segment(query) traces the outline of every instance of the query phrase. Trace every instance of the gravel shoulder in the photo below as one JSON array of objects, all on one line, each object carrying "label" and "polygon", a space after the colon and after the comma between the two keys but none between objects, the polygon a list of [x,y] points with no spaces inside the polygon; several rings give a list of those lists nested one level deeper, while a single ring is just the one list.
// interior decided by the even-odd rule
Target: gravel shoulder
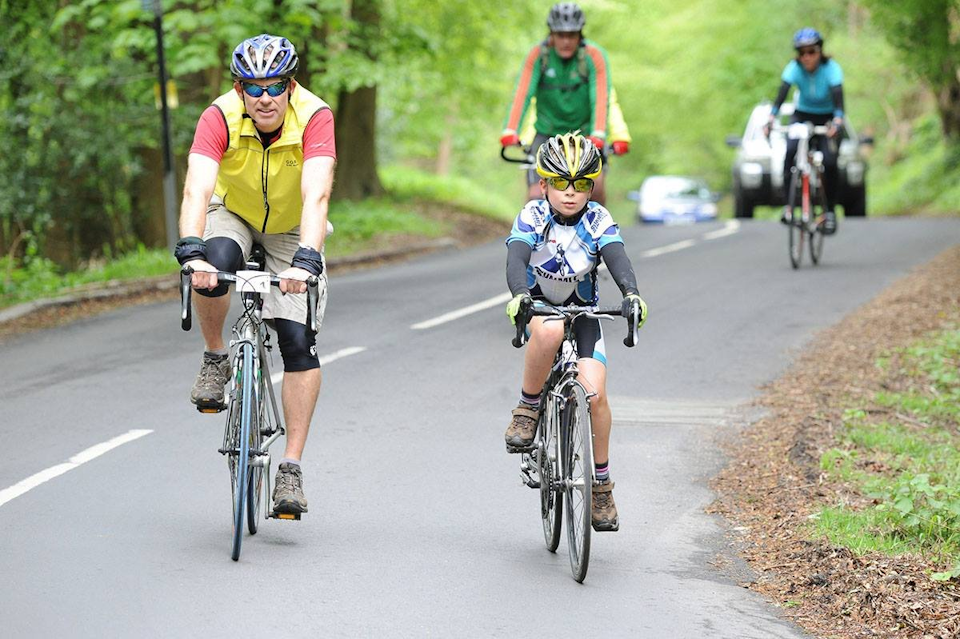
[{"label": "gravel shoulder", "polygon": [[900,280],[816,338],[782,377],[766,387],[757,402],[765,417],[746,427],[727,447],[731,462],[712,484],[719,495],[709,511],[725,515],[740,552],[758,576],[743,585],[764,594],[783,609],[783,614],[819,637],[854,637],[943,638],[960,636],[960,592],[954,583],[932,581],[930,572],[945,569],[936,559],[911,555],[892,557],[877,553],[858,554],[811,536],[809,521],[824,505],[863,502],[863,496],[820,471],[820,456],[836,444],[844,407],[855,405],[872,406],[876,390],[898,384],[896,367],[882,371],[876,364],[877,358],[894,352],[931,332],[960,324],[960,246],[955,246]]}]

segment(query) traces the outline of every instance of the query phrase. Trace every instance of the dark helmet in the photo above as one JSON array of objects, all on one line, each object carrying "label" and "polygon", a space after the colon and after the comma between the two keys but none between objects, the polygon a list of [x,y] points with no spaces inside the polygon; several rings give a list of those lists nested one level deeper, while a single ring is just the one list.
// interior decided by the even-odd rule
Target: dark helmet
[{"label": "dark helmet", "polygon": [[810,27],[806,27],[797,31],[793,37],[793,48],[798,49],[804,47],[817,45],[822,46],[824,41],[819,31]]},{"label": "dark helmet", "polygon": [[551,32],[578,32],[582,30],[585,24],[585,17],[581,9],[576,3],[570,2],[563,2],[552,5],[547,20],[547,25]]},{"label": "dark helmet", "polygon": [[602,161],[599,151],[592,141],[577,133],[569,133],[551,137],[541,145],[537,153],[536,172],[543,178],[559,177],[571,179],[585,178],[594,179],[602,172]]},{"label": "dark helmet", "polygon": [[230,71],[234,78],[239,80],[279,78],[290,78],[294,77],[298,68],[299,62],[295,48],[286,38],[267,34],[262,34],[255,37],[246,39],[235,48],[231,57]]}]

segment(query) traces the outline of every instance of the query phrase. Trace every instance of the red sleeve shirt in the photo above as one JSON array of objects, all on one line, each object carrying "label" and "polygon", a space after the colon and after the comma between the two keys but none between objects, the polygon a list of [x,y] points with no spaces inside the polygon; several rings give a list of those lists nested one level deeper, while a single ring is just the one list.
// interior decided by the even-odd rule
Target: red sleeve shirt
[{"label": "red sleeve shirt", "polygon": [[[219,163],[228,147],[228,135],[226,123],[222,113],[218,107],[211,105],[202,114],[198,123],[190,153],[197,153],[211,158]],[[331,110],[326,108],[314,113],[304,131],[302,143],[304,154],[304,161],[313,157],[323,156],[336,158],[333,116]]]}]

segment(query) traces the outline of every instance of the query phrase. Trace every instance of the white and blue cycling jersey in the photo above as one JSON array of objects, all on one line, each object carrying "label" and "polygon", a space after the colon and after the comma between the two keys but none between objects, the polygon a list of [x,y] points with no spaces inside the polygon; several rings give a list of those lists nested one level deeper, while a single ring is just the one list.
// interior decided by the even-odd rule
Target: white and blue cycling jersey
[{"label": "white and blue cycling jersey", "polygon": [[537,288],[547,301],[553,304],[565,304],[575,295],[583,304],[593,304],[597,302],[596,269],[599,264],[599,250],[608,244],[615,242],[623,243],[618,227],[608,210],[596,202],[589,202],[583,214],[574,222],[552,212],[547,200],[530,200],[518,215],[506,243],[523,242],[529,245],[532,251],[527,271],[528,287],[533,291]]}]

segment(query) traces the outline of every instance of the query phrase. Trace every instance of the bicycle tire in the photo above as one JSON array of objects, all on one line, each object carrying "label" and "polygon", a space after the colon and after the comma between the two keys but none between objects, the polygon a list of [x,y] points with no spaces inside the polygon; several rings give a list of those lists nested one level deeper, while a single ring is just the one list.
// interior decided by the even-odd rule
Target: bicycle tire
[{"label": "bicycle tire", "polygon": [[250,436],[253,400],[253,346],[245,342],[241,347],[241,354],[237,361],[241,366],[239,374],[240,382],[238,387],[240,411],[238,445],[238,453],[236,461],[236,478],[234,496],[233,544],[231,558],[238,562],[241,550],[249,486]]},{"label": "bicycle tire", "polygon": [[804,236],[805,234],[803,217],[801,207],[797,207],[797,201],[799,188],[798,179],[798,174],[794,173],[791,178],[790,187],[788,191],[787,210],[788,208],[790,218],[788,222],[788,248],[790,261],[792,268],[798,269],[802,260]]},{"label": "bicycle tire", "polygon": [[548,412],[554,409],[550,406],[540,414],[540,422],[538,426],[538,473],[540,480],[540,495],[541,517],[545,544],[549,552],[555,552],[559,546],[563,505],[562,494],[558,491],[559,482],[556,427],[548,423],[550,419]]},{"label": "bicycle tire", "polygon": [[[262,366],[258,366],[257,373],[256,419],[251,425],[250,434],[250,448],[257,453],[262,453],[261,447],[265,439],[264,435],[266,422],[268,421],[268,412],[267,399],[269,390],[265,385],[270,383],[265,375]],[[263,480],[264,472],[262,456],[257,456],[256,464],[251,466],[247,504],[247,524],[250,535],[257,534],[263,499]],[[262,350],[259,356],[263,357]]]},{"label": "bicycle tire", "polygon": [[589,561],[592,521],[592,493],[593,475],[592,426],[590,412],[585,390],[578,382],[571,386],[564,411],[561,429],[562,476],[563,480],[569,557],[573,576],[576,581],[582,583],[586,577]]},{"label": "bicycle tire", "polygon": [[821,212],[812,217],[819,222],[812,226],[809,235],[810,256],[813,264],[815,265],[819,264],[822,254],[825,235],[823,232],[823,218],[828,209],[826,199],[825,189],[823,185],[823,171],[820,169],[818,177],[818,186],[816,196],[812,205],[812,210],[815,212],[818,206]]}]

